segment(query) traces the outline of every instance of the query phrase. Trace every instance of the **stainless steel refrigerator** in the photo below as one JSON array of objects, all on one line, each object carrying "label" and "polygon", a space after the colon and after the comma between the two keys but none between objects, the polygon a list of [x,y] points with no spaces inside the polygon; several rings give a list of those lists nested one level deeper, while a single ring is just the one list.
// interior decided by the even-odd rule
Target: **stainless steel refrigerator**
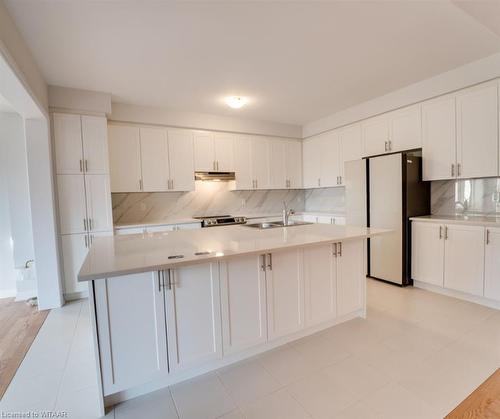
[{"label": "stainless steel refrigerator", "polygon": [[378,237],[370,238],[368,248],[368,276],[381,280],[404,286],[412,284],[411,275],[411,232],[410,217],[430,214],[430,183],[422,181],[422,159],[419,152],[405,152],[368,158],[367,169],[367,223],[368,227],[391,229],[392,233]]}]

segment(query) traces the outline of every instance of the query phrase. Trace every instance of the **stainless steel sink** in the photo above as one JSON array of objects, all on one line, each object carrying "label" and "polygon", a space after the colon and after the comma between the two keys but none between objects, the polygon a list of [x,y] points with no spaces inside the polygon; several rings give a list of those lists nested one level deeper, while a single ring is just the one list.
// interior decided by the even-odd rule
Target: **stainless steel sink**
[{"label": "stainless steel sink", "polygon": [[313,223],[301,221],[291,221],[286,225],[281,221],[278,221],[274,222],[268,222],[244,224],[245,227],[247,227],[259,229],[266,229],[279,228],[297,226],[303,225],[314,224]]}]

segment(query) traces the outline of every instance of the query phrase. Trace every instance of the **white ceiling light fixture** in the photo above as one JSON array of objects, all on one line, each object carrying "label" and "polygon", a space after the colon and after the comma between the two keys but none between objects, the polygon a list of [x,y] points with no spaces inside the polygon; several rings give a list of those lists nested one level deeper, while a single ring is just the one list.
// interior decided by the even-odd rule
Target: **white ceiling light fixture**
[{"label": "white ceiling light fixture", "polygon": [[230,96],[225,98],[225,103],[230,107],[234,109],[239,109],[246,105],[248,102],[248,98],[240,96]]}]

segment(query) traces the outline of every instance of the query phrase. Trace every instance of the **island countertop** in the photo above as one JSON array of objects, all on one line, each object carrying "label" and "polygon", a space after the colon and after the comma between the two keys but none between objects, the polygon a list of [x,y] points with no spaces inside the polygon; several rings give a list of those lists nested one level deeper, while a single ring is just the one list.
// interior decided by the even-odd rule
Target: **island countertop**
[{"label": "island countertop", "polygon": [[178,231],[103,237],[96,237],[80,270],[78,277],[79,282],[137,273],[160,270],[222,259],[238,255],[267,253],[279,250],[365,238],[389,232],[388,230],[345,225],[307,224],[309,225],[294,226],[264,230],[255,229],[243,226],[230,226]]}]

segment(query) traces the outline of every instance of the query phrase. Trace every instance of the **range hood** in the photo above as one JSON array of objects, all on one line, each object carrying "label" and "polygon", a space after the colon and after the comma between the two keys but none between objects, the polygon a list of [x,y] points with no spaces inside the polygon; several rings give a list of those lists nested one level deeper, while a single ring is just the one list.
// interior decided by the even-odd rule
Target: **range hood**
[{"label": "range hood", "polygon": [[233,172],[214,172],[208,171],[206,172],[195,172],[195,180],[210,181],[230,181],[235,180],[235,173]]}]

